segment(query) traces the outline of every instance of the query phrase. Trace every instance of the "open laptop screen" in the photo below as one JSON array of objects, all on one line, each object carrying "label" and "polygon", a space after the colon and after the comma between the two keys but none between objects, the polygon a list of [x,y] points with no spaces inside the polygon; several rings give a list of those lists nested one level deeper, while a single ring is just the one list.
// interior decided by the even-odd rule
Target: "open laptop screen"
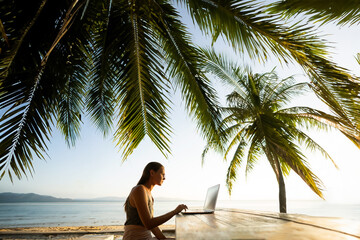
[{"label": "open laptop screen", "polygon": [[218,194],[219,189],[220,185],[221,184],[218,184],[214,186],[209,188],[207,192],[206,198],[204,204],[204,210],[215,210]]}]

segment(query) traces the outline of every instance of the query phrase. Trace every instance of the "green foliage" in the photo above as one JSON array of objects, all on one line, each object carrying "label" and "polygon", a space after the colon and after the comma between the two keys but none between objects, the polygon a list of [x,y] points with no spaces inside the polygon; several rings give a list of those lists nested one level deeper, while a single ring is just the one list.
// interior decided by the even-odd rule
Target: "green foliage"
[{"label": "green foliage", "polygon": [[[224,139],[215,133],[222,128],[216,92],[204,72],[205,54],[192,44],[189,32],[184,26],[173,2],[165,0],[108,0],[104,1],[80,0],[49,1],[44,0],[4,0],[0,6],[0,142],[0,180],[6,173],[20,177],[32,171],[32,160],[35,155],[43,160],[54,124],[62,132],[68,145],[74,145],[80,133],[82,115],[89,114],[93,122],[105,135],[114,130],[115,141],[123,151],[123,161],[134,151],[146,135],[166,157],[171,152],[169,147],[171,131],[168,114],[171,109],[170,93],[172,86],[180,90],[186,109],[195,121],[203,137],[220,148]],[[269,15],[267,6],[255,1],[179,0],[177,2],[186,6],[194,21],[204,33],[211,35],[214,42],[220,36],[224,37],[238,53],[246,53],[251,57],[266,61],[271,53],[284,62],[298,62],[310,76],[312,89],[332,110],[341,121],[341,130],[359,144],[358,138],[354,138],[350,131],[359,132],[359,84],[356,78],[327,59],[326,42],[317,35],[313,27],[295,23],[289,26],[283,24],[283,18],[279,15]],[[248,169],[253,167],[249,162]]]}]

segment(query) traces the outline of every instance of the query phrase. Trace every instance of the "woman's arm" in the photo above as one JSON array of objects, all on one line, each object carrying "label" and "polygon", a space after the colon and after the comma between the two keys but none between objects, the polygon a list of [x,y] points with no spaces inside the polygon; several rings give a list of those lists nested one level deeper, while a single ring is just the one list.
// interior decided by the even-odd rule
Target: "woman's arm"
[{"label": "woman's arm", "polygon": [[154,234],[157,239],[166,239],[165,235],[163,234],[159,227],[154,227],[156,228],[151,229],[152,233]]},{"label": "woman's arm", "polygon": [[156,217],[151,217],[150,214],[148,207],[148,196],[146,193],[145,187],[141,185],[139,186],[134,188],[130,196],[130,200],[131,200],[130,204],[134,206],[137,210],[140,218],[145,227],[150,230],[151,229],[155,228],[169,220],[175,215],[185,209],[187,209],[186,205],[180,205],[175,209],[163,215]]}]

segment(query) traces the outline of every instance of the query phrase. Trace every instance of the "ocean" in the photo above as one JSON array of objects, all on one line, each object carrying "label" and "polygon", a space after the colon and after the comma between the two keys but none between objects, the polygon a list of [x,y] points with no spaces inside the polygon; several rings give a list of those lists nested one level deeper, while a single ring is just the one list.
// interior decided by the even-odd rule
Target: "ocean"
[{"label": "ocean", "polygon": [[[123,207],[124,202],[41,202],[37,203],[0,203],[0,228],[25,227],[77,226],[123,225],[125,221],[125,213]],[[346,219],[360,221],[360,204],[338,204],[321,201],[287,201],[288,213],[296,213],[314,216],[333,217],[341,217]],[[277,212],[278,210],[278,201],[260,201],[220,201],[216,204],[218,208],[231,208]],[[155,216],[163,214],[174,209],[178,203],[184,203],[190,206],[196,206],[198,207],[202,205],[202,201],[186,201],[182,200],[176,201],[155,201],[154,206]],[[173,218],[165,224],[175,224],[175,219]]]}]

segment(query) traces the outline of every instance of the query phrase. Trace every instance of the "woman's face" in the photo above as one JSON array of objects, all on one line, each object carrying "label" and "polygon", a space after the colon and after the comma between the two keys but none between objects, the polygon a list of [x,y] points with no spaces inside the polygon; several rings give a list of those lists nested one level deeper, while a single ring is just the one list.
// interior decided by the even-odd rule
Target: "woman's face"
[{"label": "woman's face", "polygon": [[163,182],[165,179],[165,171],[164,167],[160,167],[156,173],[154,170],[153,179],[155,184],[161,186]]}]

